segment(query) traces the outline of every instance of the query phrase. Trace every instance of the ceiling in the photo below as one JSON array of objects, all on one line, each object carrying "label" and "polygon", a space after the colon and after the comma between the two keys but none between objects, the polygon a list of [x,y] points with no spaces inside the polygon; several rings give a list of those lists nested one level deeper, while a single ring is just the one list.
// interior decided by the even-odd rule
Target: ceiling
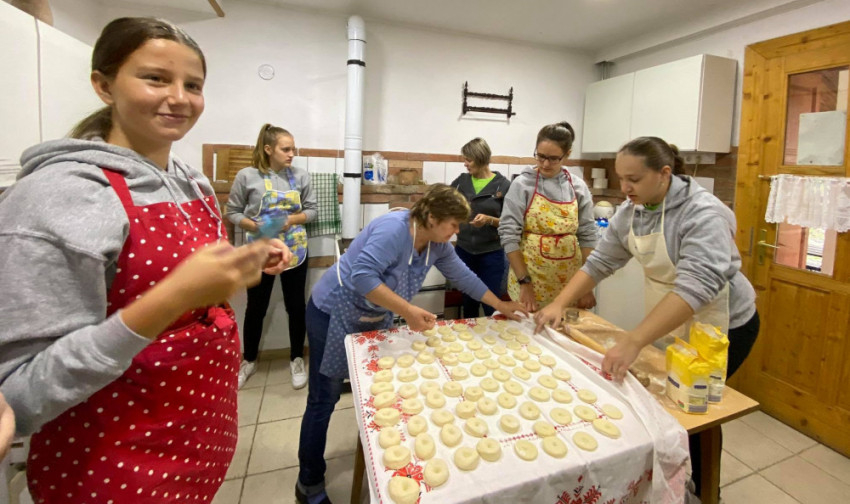
[{"label": "ceiling", "polygon": [[[655,46],[685,37],[698,35],[756,18],[814,3],[820,0],[250,0],[256,2],[303,10],[343,15],[358,14],[368,21],[378,21],[558,47],[588,52],[604,59],[613,59],[626,53]],[[225,12],[228,3],[238,0],[229,0],[223,4]]]}]

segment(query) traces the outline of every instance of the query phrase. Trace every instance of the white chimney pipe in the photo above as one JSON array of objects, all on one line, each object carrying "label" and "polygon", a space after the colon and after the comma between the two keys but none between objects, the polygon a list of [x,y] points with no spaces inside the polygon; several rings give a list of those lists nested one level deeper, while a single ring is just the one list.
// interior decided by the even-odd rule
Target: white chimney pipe
[{"label": "white chimney pipe", "polygon": [[364,20],[358,16],[352,16],[348,19],[347,30],[348,37],[347,88],[346,117],[345,128],[342,233],[343,239],[353,239],[360,232],[361,218],[360,195],[362,171],[362,154],[363,104],[365,65],[364,57],[366,38]]}]

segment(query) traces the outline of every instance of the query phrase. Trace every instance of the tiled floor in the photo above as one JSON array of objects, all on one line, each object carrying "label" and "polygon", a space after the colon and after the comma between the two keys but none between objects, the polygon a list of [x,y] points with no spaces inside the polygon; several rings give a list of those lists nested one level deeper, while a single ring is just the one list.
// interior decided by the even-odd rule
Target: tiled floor
[{"label": "tiled floor", "polygon": [[[721,469],[721,496],[724,504],[786,504],[843,503],[850,502],[850,460],[761,412],[757,412],[724,425],[724,448]],[[240,437],[237,452],[225,482],[213,504],[285,504],[294,502],[294,488],[297,475],[297,452],[301,418],[306,404],[307,388],[295,391],[291,387],[288,361],[273,361],[260,364],[257,372],[239,393],[239,407]],[[357,434],[351,394],[342,397],[331,420],[326,457],[328,461],[328,492],[331,500],[338,504],[349,503]]]}]

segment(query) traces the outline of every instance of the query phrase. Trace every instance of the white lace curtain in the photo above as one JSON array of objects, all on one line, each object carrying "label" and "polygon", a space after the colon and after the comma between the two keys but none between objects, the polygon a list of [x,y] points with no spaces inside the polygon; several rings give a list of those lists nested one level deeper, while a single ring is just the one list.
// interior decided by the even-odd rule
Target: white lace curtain
[{"label": "white lace curtain", "polygon": [[771,177],[771,184],[765,219],[769,223],[779,223],[783,222],[808,228],[832,229],[842,233],[850,230],[850,178],[802,176],[784,174]]}]

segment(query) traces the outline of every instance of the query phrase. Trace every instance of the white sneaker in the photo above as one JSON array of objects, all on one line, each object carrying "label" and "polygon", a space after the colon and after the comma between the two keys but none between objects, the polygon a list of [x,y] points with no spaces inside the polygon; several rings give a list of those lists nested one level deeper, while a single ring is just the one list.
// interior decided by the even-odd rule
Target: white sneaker
[{"label": "white sneaker", "polygon": [[308,379],[303,359],[299,357],[290,362],[290,369],[292,377],[292,385],[294,389],[302,389],[307,383]]},{"label": "white sneaker", "polygon": [[242,388],[250,377],[256,372],[256,362],[251,362],[242,360],[238,374],[238,389]]}]

